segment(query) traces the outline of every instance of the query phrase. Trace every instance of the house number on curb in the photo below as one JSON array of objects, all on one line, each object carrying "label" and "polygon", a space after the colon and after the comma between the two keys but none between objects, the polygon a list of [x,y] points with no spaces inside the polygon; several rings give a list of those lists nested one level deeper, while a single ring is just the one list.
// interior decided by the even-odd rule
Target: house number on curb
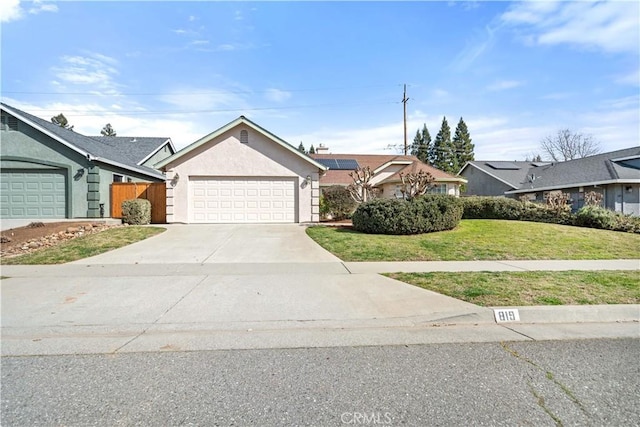
[{"label": "house number on curb", "polygon": [[497,323],[508,322],[520,321],[519,313],[518,309],[494,309],[495,320]]}]

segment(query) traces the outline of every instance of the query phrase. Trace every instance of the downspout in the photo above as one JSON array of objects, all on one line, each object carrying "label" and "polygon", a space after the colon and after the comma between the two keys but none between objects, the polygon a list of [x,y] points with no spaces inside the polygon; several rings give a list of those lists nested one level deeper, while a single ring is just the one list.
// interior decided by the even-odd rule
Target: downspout
[{"label": "downspout", "polygon": [[624,213],[624,185],[622,184],[620,184],[621,192],[621,213]]}]

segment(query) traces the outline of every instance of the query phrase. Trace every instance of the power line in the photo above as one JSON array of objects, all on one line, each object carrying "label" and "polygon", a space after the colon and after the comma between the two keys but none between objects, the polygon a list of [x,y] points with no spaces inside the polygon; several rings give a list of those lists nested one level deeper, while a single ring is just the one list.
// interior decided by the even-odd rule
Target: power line
[{"label": "power line", "polygon": [[[342,103],[312,104],[289,106],[264,107],[244,108],[213,109],[193,110],[173,110],[151,111],[125,111],[121,110],[109,111],[83,112],[69,112],[64,115],[68,117],[83,117],[102,116],[111,114],[124,115],[143,115],[186,114],[197,114],[210,113],[233,112],[259,111],[272,110],[281,110],[303,108],[319,108],[323,107],[372,105],[395,104],[400,103],[396,101],[378,101],[376,102]],[[31,113],[48,114],[59,112],[59,110],[43,109],[39,110],[31,110]]]},{"label": "power line", "polygon": [[290,92],[294,93],[303,92],[314,92],[351,89],[365,89],[387,87],[392,86],[387,84],[385,85],[368,85],[360,86],[338,87],[311,88],[293,89],[285,89],[273,88],[262,90],[223,90],[195,92],[127,92],[105,93],[100,93],[96,91],[88,92],[59,92],[37,91],[12,91],[3,90],[1,94],[56,95],[91,96],[109,97],[132,96],[149,96],[172,95],[211,95],[234,94],[253,94],[270,93],[274,91]]}]

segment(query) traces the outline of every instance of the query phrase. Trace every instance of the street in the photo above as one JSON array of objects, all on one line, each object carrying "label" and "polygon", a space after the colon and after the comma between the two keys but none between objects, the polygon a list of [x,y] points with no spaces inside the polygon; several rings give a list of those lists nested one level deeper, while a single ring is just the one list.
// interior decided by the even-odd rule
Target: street
[{"label": "street", "polygon": [[440,344],[385,346],[175,352],[171,351],[115,354],[2,357],[2,426],[46,426],[131,425],[154,426],[198,425],[278,426],[401,425],[417,426],[496,425],[552,426],[557,425],[638,425],[640,418],[638,399],[640,395],[640,339],[613,339],[609,340],[583,340]]}]

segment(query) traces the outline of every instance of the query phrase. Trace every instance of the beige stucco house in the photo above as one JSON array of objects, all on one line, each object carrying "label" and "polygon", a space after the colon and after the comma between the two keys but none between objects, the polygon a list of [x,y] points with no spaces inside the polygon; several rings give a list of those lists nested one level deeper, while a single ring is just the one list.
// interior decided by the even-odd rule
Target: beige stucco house
[{"label": "beige stucco house", "polygon": [[460,187],[468,182],[464,177],[454,176],[421,162],[417,157],[406,155],[373,155],[351,154],[329,154],[327,148],[321,145],[317,153],[310,156],[330,169],[320,178],[320,186],[323,188],[335,185],[346,186],[354,182],[350,175],[358,167],[362,168],[369,167],[373,174],[370,184],[374,188],[378,190],[378,196],[384,198],[399,198],[403,197],[401,190],[402,186],[401,174],[415,173],[422,171],[430,173],[434,179],[430,192],[455,196],[460,196]]},{"label": "beige stucco house", "polygon": [[179,151],[156,165],[167,174],[167,223],[294,223],[319,222],[319,177],[327,168],[278,137],[241,115],[240,117]]}]

